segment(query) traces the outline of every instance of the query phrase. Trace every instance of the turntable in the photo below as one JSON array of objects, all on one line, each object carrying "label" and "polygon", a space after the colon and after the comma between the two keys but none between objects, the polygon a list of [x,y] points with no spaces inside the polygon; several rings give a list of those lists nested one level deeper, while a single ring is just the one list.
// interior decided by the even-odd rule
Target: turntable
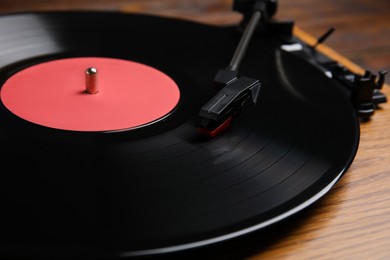
[{"label": "turntable", "polygon": [[143,256],[164,256],[189,252],[196,254],[214,246],[225,246],[237,240],[281,225],[312,206],[339,182],[353,163],[360,144],[361,125],[372,120],[386,103],[385,72],[362,71],[342,63],[318,47],[333,32],[332,28],[314,42],[302,32],[295,30],[293,21],[276,21],[272,18],[278,10],[278,2],[269,0],[247,1],[233,1],[232,9],[242,14],[243,19],[236,25],[217,26],[173,18],[113,12],[39,12],[4,15],[0,17],[0,102],[0,144],[0,161],[3,168],[0,185],[2,212],[1,216],[0,253],[2,258],[121,258]]}]

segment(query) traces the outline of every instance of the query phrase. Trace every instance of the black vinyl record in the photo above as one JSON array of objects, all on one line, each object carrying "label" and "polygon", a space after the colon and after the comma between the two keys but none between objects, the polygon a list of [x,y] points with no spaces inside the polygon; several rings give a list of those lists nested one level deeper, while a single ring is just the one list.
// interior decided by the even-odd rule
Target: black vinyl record
[{"label": "black vinyl record", "polygon": [[106,57],[134,61],[153,67],[170,76],[179,86],[181,97],[173,112],[162,120],[140,128],[113,132],[82,132],[53,129],[25,121],[7,110],[2,104],[0,108],[0,163],[2,168],[0,176],[0,256],[5,257],[47,258],[60,257],[120,257],[143,255],[154,255],[199,247],[223,241],[262,229],[302,210],[326,194],[345,172],[354,158],[359,142],[359,123],[354,109],[341,85],[328,77],[308,61],[281,49],[282,40],[269,35],[255,35],[242,62],[239,72],[262,82],[257,104],[247,107],[234,117],[229,129],[214,138],[203,137],[197,132],[199,110],[216,92],[213,82],[216,72],[228,64],[243,33],[234,26],[219,27],[179,20],[142,15],[99,12],[56,12],[51,13],[14,14],[0,17],[0,79],[2,84],[15,73],[32,65],[51,60],[73,57]]}]

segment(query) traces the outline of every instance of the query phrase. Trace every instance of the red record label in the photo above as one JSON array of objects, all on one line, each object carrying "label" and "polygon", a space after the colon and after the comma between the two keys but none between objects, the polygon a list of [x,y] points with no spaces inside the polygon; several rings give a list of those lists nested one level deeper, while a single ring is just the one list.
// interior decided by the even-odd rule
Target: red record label
[{"label": "red record label", "polygon": [[12,76],[6,81],[1,89],[0,96],[2,101],[6,108],[19,117],[31,122],[48,127],[65,130],[82,131],[114,131],[139,127],[163,118],[171,112],[179,101],[180,95],[178,86],[169,76],[158,70],[146,65],[130,61],[110,58],[88,57],[71,58],[49,61],[32,66],[20,71]]}]

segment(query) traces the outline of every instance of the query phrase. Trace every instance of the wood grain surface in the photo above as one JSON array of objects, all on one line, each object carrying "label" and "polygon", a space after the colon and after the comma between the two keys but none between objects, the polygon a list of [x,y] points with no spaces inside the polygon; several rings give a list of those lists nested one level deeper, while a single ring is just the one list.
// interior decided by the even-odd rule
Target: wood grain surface
[{"label": "wood grain surface", "polygon": [[[361,137],[359,149],[354,162],[344,176],[328,194],[312,206],[288,220],[271,228],[263,235],[259,236],[255,234],[242,241],[233,241],[213,255],[215,259],[343,259],[390,259],[390,103],[385,103],[375,114],[369,122],[361,123]],[[369,1],[359,0],[286,0],[279,2],[279,8],[275,19],[294,19],[296,26],[295,31],[296,35],[307,41],[312,42],[330,27],[335,27],[337,31],[318,49],[361,74],[365,68],[375,73],[382,69],[390,71],[390,1],[384,0]],[[154,0],[63,0],[0,0],[0,13],[58,10],[112,10],[122,12],[138,12],[177,17],[213,24],[234,24],[240,20],[241,16],[231,11],[232,0],[185,1],[173,0],[162,1]],[[382,91],[390,98],[390,90],[387,84]],[[386,81],[389,82],[389,74]]]}]

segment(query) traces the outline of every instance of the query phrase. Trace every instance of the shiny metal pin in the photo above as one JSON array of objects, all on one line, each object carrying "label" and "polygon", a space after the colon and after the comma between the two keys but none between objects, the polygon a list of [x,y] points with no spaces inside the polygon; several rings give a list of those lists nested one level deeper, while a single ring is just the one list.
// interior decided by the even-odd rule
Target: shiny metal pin
[{"label": "shiny metal pin", "polygon": [[97,74],[98,72],[96,68],[92,67],[91,67],[87,69],[85,74],[86,76],[86,92],[90,94],[94,94],[98,93],[99,89],[98,88],[98,83]]}]

